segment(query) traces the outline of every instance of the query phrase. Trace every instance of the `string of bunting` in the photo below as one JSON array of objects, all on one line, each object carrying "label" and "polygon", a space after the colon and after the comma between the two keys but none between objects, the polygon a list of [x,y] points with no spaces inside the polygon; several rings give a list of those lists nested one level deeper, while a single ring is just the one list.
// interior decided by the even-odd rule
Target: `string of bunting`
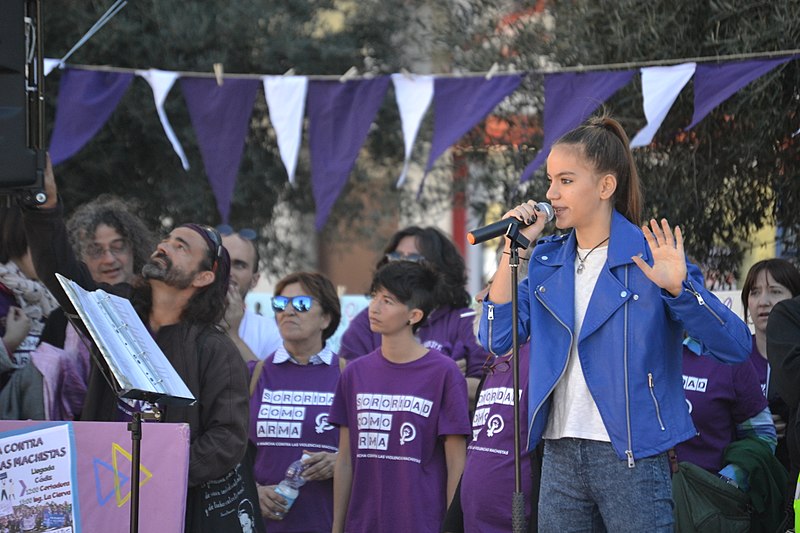
[{"label": "string of bunting", "polygon": [[519,179],[526,182],[545,161],[553,142],[585,119],[640,73],[642,89],[642,104],[648,124],[631,139],[632,148],[648,146],[681,91],[691,79],[694,84],[694,113],[688,131],[719,105],[754,80],[800,56],[800,49],[769,52],[566,67],[552,67],[522,72],[501,72],[495,64],[489,71],[424,75],[402,72],[389,75],[358,74],[354,67],[342,76],[285,74],[277,75],[224,73],[222,65],[215,63],[213,73],[63,64],[58,60],[45,60],[47,74],[57,67],[62,68],[54,128],[50,143],[51,158],[56,165],[75,155],[103,127],[136,76],[149,83],[162,127],[186,170],[189,162],[163,108],[172,87],[179,82],[221,218],[227,221],[255,99],[263,87],[271,123],[276,132],[278,148],[290,182],[294,181],[304,122],[307,117],[312,189],[316,204],[316,228],[321,230],[351,171],[391,82],[401,119],[406,157],[396,185],[403,185],[422,120],[433,105],[433,131],[425,174],[431,170],[439,157],[492,112],[499,103],[518,89],[524,77],[541,76],[544,89],[544,143]]}]

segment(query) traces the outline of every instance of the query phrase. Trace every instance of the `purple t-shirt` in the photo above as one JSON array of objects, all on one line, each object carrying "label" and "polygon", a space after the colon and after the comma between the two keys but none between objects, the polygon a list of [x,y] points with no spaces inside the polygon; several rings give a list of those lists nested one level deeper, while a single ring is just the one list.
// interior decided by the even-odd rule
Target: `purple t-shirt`
[{"label": "purple t-shirt", "polygon": [[439,533],[446,509],[446,493],[447,471],[442,437],[448,435],[468,435],[470,431],[466,383],[456,364],[437,350],[430,350],[420,359],[404,364],[388,362],[379,349],[367,356],[359,358],[347,365],[338,383],[330,416],[331,423],[348,427],[353,471],[351,495],[345,526],[347,532],[380,531],[384,533]]},{"label": "purple t-shirt", "polygon": [[[481,389],[472,423],[472,440],[468,446],[466,462],[461,484],[461,503],[465,533],[504,533],[512,530],[512,496],[515,490],[515,474],[513,396],[513,361],[510,355],[496,359],[493,373],[488,373]],[[529,344],[525,343],[520,349],[520,431],[523,454],[521,459],[522,491],[525,496],[526,519],[530,517],[531,465],[530,458],[524,451],[527,433],[527,393],[529,361]]]},{"label": "purple t-shirt", "polygon": [[[466,376],[481,377],[482,367],[489,354],[480,345],[475,335],[474,328],[475,311],[470,308],[455,308],[444,306],[434,310],[427,318],[424,324],[416,332],[417,339],[426,347],[438,351],[457,361],[466,358],[467,366]],[[339,356],[349,361],[370,353],[381,346],[381,335],[371,331],[369,325],[368,308],[361,311],[351,322],[341,339]]]},{"label": "purple t-shirt", "polygon": [[683,359],[683,383],[687,404],[698,435],[676,446],[678,461],[687,461],[717,473],[722,467],[724,449],[736,438],[736,425],[760,413],[768,404],[762,392],[753,365],[748,361],[734,365],[723,364],[709,357],[699,356],[684,346]]},{"label": "purple t-shirt", "polygon": [[[338,357],[334,356],[330,365],[299,365],[289,361],[273,364],[274,353],[266,358],[258,381],[250,400],[250,440],[257,446],[254,467],[255,481],[261,485],[274,485],[283,480],[288,466],[301,457],[304,450],[312,452],[337,452],[338,446],[339,430],[327,422],[336,384],[340,374]],[[326,532],[330,532],[332,525],[333,501],[333,480],[309,481],[300,488],[299,496],[282,521],[266,520],[267,530],[271,532]],[[252,373],[255,362],[249,364]]]}]

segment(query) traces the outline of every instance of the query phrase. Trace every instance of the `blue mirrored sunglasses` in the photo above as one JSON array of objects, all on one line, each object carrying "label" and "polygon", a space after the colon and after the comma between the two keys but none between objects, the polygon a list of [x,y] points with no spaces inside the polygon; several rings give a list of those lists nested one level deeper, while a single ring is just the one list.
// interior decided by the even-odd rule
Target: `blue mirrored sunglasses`
[{"label": "blue mirrored sunglasses", "polygon": [[277,313],[285,311],[287,306],[291,303],[292,307],[298,312],[302,313],[307,312],[311,309],[313,298],[306,295],[293,296],[295,297],[275,296],[272,299],[272,309]]},{"label": "blue mirrored sunglasses", "polygon": [[233,229],[230,225],[223,224],[217,226],[216,230],[217,229],[221,235],[228,236],[234,234],[238,234],[242,238],[249,241],[255,241],[257,238],[257,234],[255,230],[251,228],[242,228],[237,231]]}]

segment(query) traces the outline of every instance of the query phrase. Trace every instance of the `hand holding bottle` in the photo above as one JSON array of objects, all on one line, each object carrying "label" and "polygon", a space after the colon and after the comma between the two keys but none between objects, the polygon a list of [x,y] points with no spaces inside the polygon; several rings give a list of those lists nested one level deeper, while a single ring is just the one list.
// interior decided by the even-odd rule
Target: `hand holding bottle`
[{"label": "hand holding bottle", "polygon": [[291,463],[287,469],[285,477],[274,489],[274,493],[282,498],[286,502],[283,507],[282,511],[277,514],[282,518],[288,512],[299,495],[299,489],[305,484],[306,480],[302,475],[305,469],[305,465],[303,461],[309,457],[306,453],[303,457]]}]

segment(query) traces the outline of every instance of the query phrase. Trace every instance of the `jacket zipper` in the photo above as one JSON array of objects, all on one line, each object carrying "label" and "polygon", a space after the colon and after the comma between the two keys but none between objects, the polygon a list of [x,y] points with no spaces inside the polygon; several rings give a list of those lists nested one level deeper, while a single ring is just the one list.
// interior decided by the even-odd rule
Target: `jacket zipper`
[{"label": "jacket zipper", "polygon": [[[627,426],[627,440],[628,448],[625,452],[628,462],[628,468],[635,468],[635,463],[632,448],[632,437],[630,407],[629,379],[628,362],[628,331],[629,301],[626,300],[624,314],[624,329],[623,350],[625,389],[626,420]],[[629,288],[629,267],[625,266],[625,286]]]},{"label": "jacket zipper", "polygon": [[718,320],[720,324],[724,325],[723,319],[708,306],[706,305],[704,300],[701,294],[697,291],[694,288],[691,281],[687,281],[688,287],[685,289],[693,295],[694,295],[698,302],[698,304],[706,309]]},{"label": "jacket zipper", "polygon": [[489,340],[489,352],[496,356],[498,355],[493,351],[493,332],[494,310],[494,304],[488,304],[487,309],[488,330]]},{"label": "jacket zipper", "polygon": [[654,392],[654,382],[652,372],[647,374],[648,381],[648,385],[649,389],[656,411],[656,413],[661,430],[663,431],[666,429],[663,423],[660,411],[660,407]]},{"label": "jacket zipper", "polygon": [[[562,378],[566,371],[574,340],[574,336],[572,330],[554,313],[550,307],[541,300],[537,290],[536,295],[537,299],[545,308],[567,331],[570,337],[570,342],[566,361],[558,378],[545,396],[545,399],[550,396],[558,383]],[[544,401],[542,401],[537,406],[530,418],[531,421],[533,421],[543,405]],[[530,442],[530,436],[533,424],[531,423],[528,429],[527,442]]]}]

